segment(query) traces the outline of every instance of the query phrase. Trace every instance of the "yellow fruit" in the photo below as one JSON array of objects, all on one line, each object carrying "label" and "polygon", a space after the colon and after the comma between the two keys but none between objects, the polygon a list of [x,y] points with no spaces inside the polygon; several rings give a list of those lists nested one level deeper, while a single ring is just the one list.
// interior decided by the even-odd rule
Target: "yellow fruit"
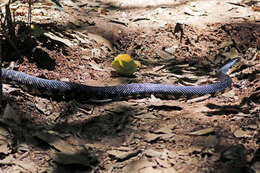
[{"label": "yellow fruit", "polygon": [[112,63],[112,66],[116,71],[119,75],[127,76],[131,75],[135,72],[137,71],[137,67],[139,67],[142,65],[138,62],[136,62],[127,54],[121,54],[117,56]]}]

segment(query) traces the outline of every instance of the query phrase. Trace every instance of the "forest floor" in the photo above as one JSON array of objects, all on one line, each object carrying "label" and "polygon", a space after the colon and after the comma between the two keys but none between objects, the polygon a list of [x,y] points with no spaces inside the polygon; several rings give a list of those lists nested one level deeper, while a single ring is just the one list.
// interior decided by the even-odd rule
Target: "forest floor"
[{"label": "forest floor", "polygon": [[[11,13],[15,20],[14,37],[9,37],[3,46],[3,66],[43,78],[74,82],[96,86],[103,86],[127,83],[162,83],[176,85],[199,85],[217,82],[216,71],[229,60],[237,56],[241,56],[241,64],[232,75],[233,85],[230,91],[213,97],[208,95],[192,99],[162,100],[153,96],[146,98],[104,102],[78,102],[74,100],[55,100],[34,95],[12,85],[4,84],[4,103],[5,107],[0,119],[0,172],[83,173],[208,173],[248,173],[260,171],[259,146],[260,116],[260,3],[256,1],[226,0],[221,1],[145,0],[128,1],[118,0],[74,0],[61,0],[64,12],[47,2],[33,2],[31,13],[32,27],[28,29],[28,3],[17,1],[10,4]],[[133,77],[121,77],[114,74],[111,63],[116,56],[125,52],[142,64]],[[10,24],[5,29],[10,34]]]}]

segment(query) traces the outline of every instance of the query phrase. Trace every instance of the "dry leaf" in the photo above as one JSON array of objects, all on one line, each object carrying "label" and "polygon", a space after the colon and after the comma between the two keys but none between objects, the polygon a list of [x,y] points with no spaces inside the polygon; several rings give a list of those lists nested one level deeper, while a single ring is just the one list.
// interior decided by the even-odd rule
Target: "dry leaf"
[{"label": "dry leaf", "polygon": [[62,152],[69,153],[75,153],[76,151],[75,147],[63,140],[58,136],[53,133],[52,131],[47,131],[49,132],[37,132],[33,135],[35,136],[46,142],[50,145],[57,149],[58,150]]},{"label": "dry leaf", "polygon": [[3,117],[3,119],[10,120],[12,120],[18,124],[20,124],[22,120],[22,118],[19,113],[18,113],[12,108],[10,104],[7,104],[4,110]]},{"label": "dry leaf", "polygon": [[188,8],[186,8],[184,13],[188,15],[195,16],[207,16],[207,12],[202,12],[194,9]]},{"label": "dry leaf", "polygon": [[166,109],[177,110],[181,110],[183,109],[179,106],[179,102],[174,100],[162,100],[158,98],[157,98],[153,95],[151,95],[151,99],[150,97],[148,101],[149,106],[157,107],[161,109]]},{"label": "dry leaf", "polygon": [[189,133],[190,135],[194,135],[198,136],[205,135],[216,132],[214,130],[214,128],[207,128],[205,129],[204,129],[196,131]]},{"label": "dry leaf", "polygon": [[157,140],[162,136],[160,135],[155,134],[151,133],[147,133],[149,134],[146,134],[144,138],[145,138],[145,141],[149,142],[153,142]]},{"label": "dry leaf", "polygon": [[170,168],[171,166],[171,164],[168,160],[164,159],[163,160],[159,158],[157,158],[155,159],[157,163],[158,163],[160,167],[166,168]]},{"label": "dry leaf", "polygon": [[129,159],[136,156],[140,153],[140,150],[135,150],[126,152],[124,151],[115,150],[111,150],[107,152],[109,155],[121,161]]},{"label": "dry leaf", "polygon": [[136,160],[138,161],[133,161],[123,168],[123,169],[122,173],[137,173],[141,171],[139,170],[143,170],[145,168],[151,168],[157,165],[156,164],[156,163],[148,161],[149,160]]},{"label": "dry leaf", "polygon": [[169,126],[165,126],[154,131],[153,132],[153,133],[158,134],[167,134],[172,132],[173,126],[171,125],[167,125]]},{"label": "dry leaf", "polygon": [[238,130],[235,130],[233,134],[234,134],[234,136],[238,138],[247,137],[251,137],[250,133],[251,132],[247,130],[245,131],[241,129],[236,129]]},{"label": "dry leaf", "polygon": [[68,46],[68,47],[72,47],[77,45],[73,43],[71,43],[73,42],[67,39],[62,38],[58,36],[51,32],[47,32],[43,34],[45,35],[45,36],[50,38],[51,39],[62,43]]},{"label": "dry leaf", "polygon": [[85,151],[84,147],[80,147],[74,146],[68,143],[64,140],[62,139],[58,136],[53,133],[55,132],[49,131],[47,132],[37,132],[33,135],[35,136],[46,142],[61,152],[56,152],[54,156],[51,158],[57,162],[63,164],[80,164],[88,166],[91,165],[92,162],[96,162],[95,158],[90,155]]}]

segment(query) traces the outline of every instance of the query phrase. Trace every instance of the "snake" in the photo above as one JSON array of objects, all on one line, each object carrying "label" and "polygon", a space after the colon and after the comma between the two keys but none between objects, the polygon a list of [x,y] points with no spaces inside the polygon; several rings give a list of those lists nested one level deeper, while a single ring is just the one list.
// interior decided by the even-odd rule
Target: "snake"
[{"label": "snake", "polygon": [[180,86],[164,84],[150,83],[137,83],[123,84],[111,86],[91,86],[78,83],[53,80],[46,79],[37,77],[18,71],[2,68],[2,78],[4,83],[8,83],[17,85],[36,94],[50,97],[67,99],[84,100],[103,100],[107,99],[116,100],[121,100],[133,98],[148,97],[152,95],[162,98],[167,99],[171,99],[178,98],[182,96],[190,97],[197,96],[201,96],[207,94],[214,95],[217,93],[222,93],[231,88],[232,84],[232,80],[229,74],[236,69],[241,58],[237,57],[232,59],[217,71],[219,81],[214,83],[210,84],[187,86]]}]

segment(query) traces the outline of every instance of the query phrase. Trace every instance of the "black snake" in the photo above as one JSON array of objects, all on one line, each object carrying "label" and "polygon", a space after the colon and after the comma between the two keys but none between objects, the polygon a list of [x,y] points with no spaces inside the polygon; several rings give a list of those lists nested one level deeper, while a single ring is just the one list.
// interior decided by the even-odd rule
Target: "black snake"
[{"label": "black snake", "polygon": [[229,76],[229,72],[230,74],[238,64],[240,58],[234,58],[221,68],[218,72],[218,74],[220,81],[215,83],[206,85],[188,86],[178,86],[161,84],[145,83],[141,83],[125,84],[113,86],[89,86],[81,84],[76,83],[59,81],[55,80],[51,80],[40,78],[26,74],[22,72],[15,71],[2,68],[2,77],[4,82],[21,85],[37,94],[42,95],[46,95],[48,96],[69,99],[86,100],[90,99],[101,100],[108,99],[117,100],[133,98],[150,96],[152,94],[157,97],[166,98],[177,98],[183,96],[191,97],[195,95],[199,96],[207,94],[211,94],[213,95],[216,93],[223,92],[232,85],[232,80]]}]

